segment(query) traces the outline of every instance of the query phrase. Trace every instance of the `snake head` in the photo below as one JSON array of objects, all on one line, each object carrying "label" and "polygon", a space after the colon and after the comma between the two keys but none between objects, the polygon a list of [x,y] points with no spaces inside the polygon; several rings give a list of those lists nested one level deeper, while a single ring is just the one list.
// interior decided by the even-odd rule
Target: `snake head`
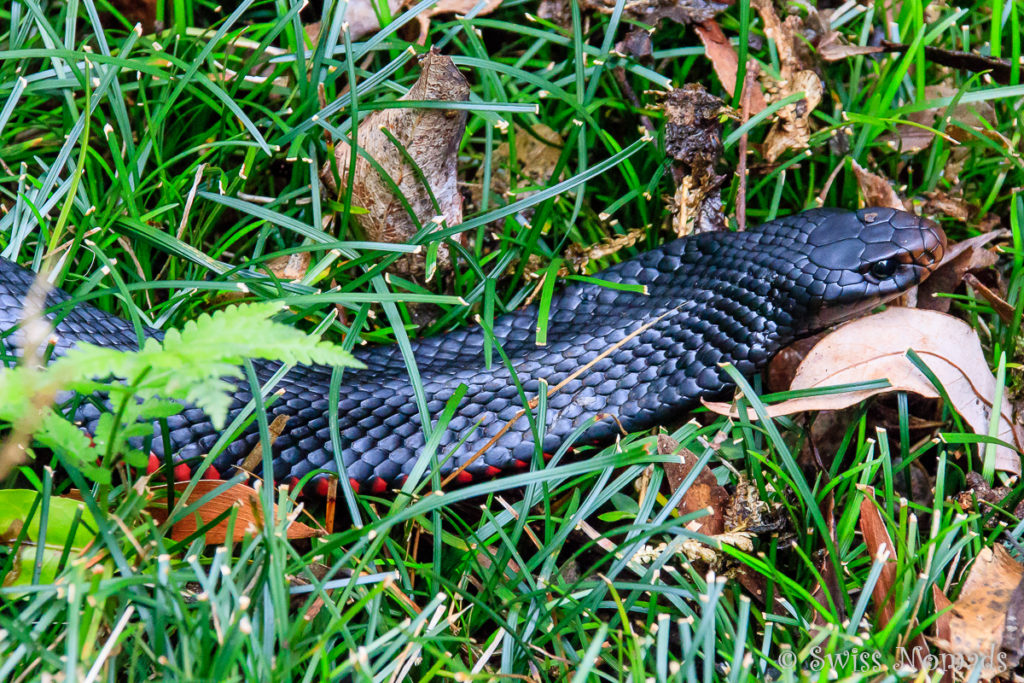
[{"label": "snake head", "polygon": [[946,249],[946,236],[937,224],[909,213],[888,208],[872,207],[853,212],[837,213],[816,224],[807,235],[807,260],[803,267],[803,276],[813,276],[807,290],[816,327],[821,328],[855,317],[895,297],[921,282],[937,267]]}]

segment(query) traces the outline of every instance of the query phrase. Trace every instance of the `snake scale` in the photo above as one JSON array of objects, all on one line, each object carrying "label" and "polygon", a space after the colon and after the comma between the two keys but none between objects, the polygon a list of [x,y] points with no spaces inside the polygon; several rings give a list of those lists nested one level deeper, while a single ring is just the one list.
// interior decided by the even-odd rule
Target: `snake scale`
[{"label": "snake scale", "polygon": [[[940,261],[947,242],[942,230],[927,220],[893,209],[871,208],[855,211],[815,208],[740,232],[704,233],[682,238],[610,267],[594,277],[612,283],[643,285],[643,293],[575,280],[551,299],[547,345],[535,344],[539,308],[535,305],[494,318],[492,334],[507,356],[527,399],[534,399],[541,387],[559,387],[548,398],[544,422],[535,431],[522,414],[524,403],[508,366],[495,352],[489,369],[484,361],[485,335],[480,326],[464,327],[411,343],[432,423],[461,384],[468,388],[437,446],[441,475],[457,472],[456,480],[465,483],[529,468],[541,452],[553,453],[587,421],[597,418],[581,438],[604,443],[621,433],[647,429],[706,400],[726,397],[734,387],[720,364],[730,363],[747,377],[763,369],[774,354],[795,340],[872,309],[923,280]],[[408,371],[398,346],[377,346],[354,351],[366,369],[346,370],[338,406],[341,457],[346,475],[357,490],[379,494],[404,482],[427,443]],[[298,365],[277,385],[281,397],[268,408],[269,417],[290,416],[271,453],[275,479],[292,483],[312,471],[315,490],[326,491],[327,475],[338,472],[328,421],[331,368]],[[125,349],[136,349],[137,337],[130,323],[82,303],[64,309],[55,321],[56,355],[80,341]],[[202,411],[188,406],[166,422],[177,474],[187,474],[217,440],[218,433]],[[0,258],[0,328],[7,353],[17,355],[22,304],[35,274]],[[254,424],[215,459],[209,476],[228,476],[260,440]],[[88,430],[99,419],[99,408],[86,402],[76,416]],[[231,412],[232,417],[251,400],[249,388],[239,384]],[[164,456],[160,425],[154,425],[152,465]],[[264,382],[278,369],[277,363],[256,361],[257,376]],[[47,299],[53,309],[70,297],[56,290]]]}]

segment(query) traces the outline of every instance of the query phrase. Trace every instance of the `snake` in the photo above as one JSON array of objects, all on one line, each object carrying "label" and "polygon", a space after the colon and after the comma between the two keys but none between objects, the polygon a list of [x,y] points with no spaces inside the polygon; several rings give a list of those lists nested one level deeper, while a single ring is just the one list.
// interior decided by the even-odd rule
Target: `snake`
[{"label": "snake", "polygon": [[[694,409],[704,400],[721,400],[736,390],[726,363],[748,378],[762,371],[777,352],[793,342],[875,309],[921,282],[936,268],[946,250],[945,232],[931,221],[897,209],[874,207],[857,210],[817,208],[782,217],[742,231],[705,232],[676,239],[585,278],[574,279],[552,296],[546,309],[537,303],[494,317],[491,325],[464,326],[410,342],[411,355],[396,344],[359,347],[352,352],[363,368],[344,370],[337,405],[329,402],[332,367],[296,364],[276,384],[277,399],[267,407],[268,419],[288,416],[269,456],[277,483],[304,484],[325,495],[331,477],[343,474],[358,493],[380,494],[404,484],[422,455],[451,480],[462,485],[529,469],[562,447],[612,442],[619,435],[650,429]],[[69,303],[69,294],[55,289],[47,295],[47,314],[54,326],[53,357],[83,342],[125,350],[138,349],[139,336],[131,323],[84,303]],[[154,424],[149,470],[154,472],[169,455],[177,478],[189,478],[221,435],[201,409],[185,405],[179,413]],[[36,274],[8,260],[0,260],[0,328],[7,357],[19,355],[21,307]],[[261,439],[254,423],[223,450],[201,476],[212,479],[232,476]],[[96,427],[103,403],[81,402],[73,418],[87,431]],[[236,382],[229,421],[253,400],[249,383]],[[279,362],[253,360],[257,377],[264,383],[280,370]],[[537,344],[540,312],[547,311],[547,343]],[[332,438],[331,411],[337,411],[337,439]],[[418,386],[410,378],[409,361],[416,363]],[[146,328],[143,335],[159,339],[163,332]]]}]

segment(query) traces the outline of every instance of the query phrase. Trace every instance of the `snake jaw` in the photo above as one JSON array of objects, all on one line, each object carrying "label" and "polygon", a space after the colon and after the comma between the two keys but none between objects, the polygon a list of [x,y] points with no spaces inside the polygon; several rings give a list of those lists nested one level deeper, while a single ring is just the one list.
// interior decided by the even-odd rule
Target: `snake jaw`
[{"label": "snake jaw", "polygon": [[[836,281],[825,287],[816,300],[817,310],[807,317],[813,321],[810,333],[864,314],[902,294],[928,277],[939,264],[946,249],[946,236],[940,227],[932,221],[895,209],[875,207],[860,210],[841,220],[824,223],[807,237],[810,248],[807,268],[813,268],[816,278]],[[880,277],[875,267],[884,261],[889,268]]]}]

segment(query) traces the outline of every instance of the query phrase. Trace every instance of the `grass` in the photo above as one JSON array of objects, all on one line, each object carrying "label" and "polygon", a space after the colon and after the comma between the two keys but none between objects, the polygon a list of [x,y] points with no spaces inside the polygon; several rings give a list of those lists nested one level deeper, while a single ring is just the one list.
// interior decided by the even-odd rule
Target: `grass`
[{"label": "grass", "polygon": [[[749,552],[724,544],[711,567],[680,552],[700,537],[674,509],[690,483],[662,495],[663,469],[654,467],[644,497],[633,487],[648,465],[665,461],[644,433],[578,460],[436,496],[348,499],[351,526],[309,542],[291,543],[273,521],[245,540],[213,549],[198,538],[176,543],[144,513],[130,487],[101,492],[44,449],[3,484],[40,490],[32,515],[46,521],[57,494],[81,487],[97,527],[90,561],[68,561],[59,579],[0,594],[0,680],[386,680],[763,680],[896,678],[900,644],[934,623],[933,585],[954,597],[972,559],[985,547],[1024,536],[1024,523],[1003,512],[964,513],[951,497],[963,489],[968,462],[960,445],[912,438],[913,398],[898,396],[895,426],[885,433],[868,405],[834,429],[829,471],[811,477],[795,460],[809,433],[804,421],[688,423],[671,434],[729,483],[741,473],[765,503],[781,511],[785,532],[756,534]],[[58,286],[138,324],[177,328],[244,284],[253,299],[281,299],[291,307],[284,321],[352,345],[406,341],[520,306],[536,285],[525,274],[531,258],[545,269],[573,245],[586,246],[636,227],[647,228],[644,242],[591,266],[594,270],[670,239],[665,198],[675,191],[661,144],[638,131],[641,114],[662,123],[654,91],[700,81],[729,102],[692,30],[666,22],[654,34],[654,63],[619,57],[612,49],[635,19],[579,11],[565,29],[535,17],[537,4],[511,0],[488,17],[434,17],[428,39],[462,66],[472,85],[471,111],[459,154],[460,180],[484,187],[462,225],[419,236],[426,245],[464,231],[473,238],[449,276],[424,286],[383,273],[403,248],[369,243],[350,217],[349,201],[325,202],[318,172],[327,155],[323,136],[350,138],[354,119],[397,99],[416,78],[415,53],[401,30],[424,1],[359,43],[326,31],[312,44],[303,37],[299,0],[252,1],[223,6],[207,0],[167,2],[161,32],[141,36],[105,2],[15,0],[0,10],[0,225],[5,256],[35,267],[55,253]],[[933,10],[918,0],[900,4],[891,19],[909,50],[903,55],[859,56],[821,66],[825,90],[808,150],[791,150],[771,168],[752,155],[745,204],[750,223],[811,207],[834,170],[826,204],[853,207],[860,199],[847,157],[893,180],[904,198],[956,190],[977,213],[973,221],[943,223],[952,239],[967,237],[990,212],[1014,235],[998,267],[1011,303],[1021,310],[1024,261],[1021,139],[1024,90],[1016,65],[1007,85],[929,64],[924,47],[982,51],[1020,65],[1021,4],[983,1]],[[515,190],[507,196],[490,191],[498,148],[537,123],[560,132],[565,144],[543,187],[526,180],[529,158],[505,161]],[[871,561],[857,525],[863,499],[875,504],[897,548],[896,615],[882,625],[870,596],[882,566]],[[957,298],[954,309],[980,332],[992,365],[1019,387],[1018,324],[1006,326],[983,300]],[[914,112],[935,108],[952,114],[957,105],[992,109],[990,123],[940,118],[941,137],[917,154],[899,153],[882,138]],[[718,17],[726,36],[758,38],[744,48],[766,73],[779,73],[778,55],[755,12],[742,1]],[[846,6],[833,25],[853,44],[863,44],[884,20],[881,7]],[[310,251],[311,276],[287,285],[260,276],[255,268],[276,255]],[[762,141],[775,114],[760,121],[725,121],[723,170],[737,167],[740,136]],[[928,501],[905,498],[903,483],[921,465],[934,477]],[[407,303],[432,302],[441,314],[426,328],[413,327]],[[31,547],[16,541],[0,545],[0,574]],[[838,601],[815,591],[830,563],[839,584]],[[645,108],[631,106],[612,71],[620,67]],[[855,648],[879,655],[870,668],[839,656]],[[722,194],[732,216],[740,180],[731,174]],[[344,3],[326,4],[320,19],[339,26]],[[928,100],[926,86],[952,85],[957,95]],[[1022,498],[1024,485],[1013,482],[1006,510]]]}]

